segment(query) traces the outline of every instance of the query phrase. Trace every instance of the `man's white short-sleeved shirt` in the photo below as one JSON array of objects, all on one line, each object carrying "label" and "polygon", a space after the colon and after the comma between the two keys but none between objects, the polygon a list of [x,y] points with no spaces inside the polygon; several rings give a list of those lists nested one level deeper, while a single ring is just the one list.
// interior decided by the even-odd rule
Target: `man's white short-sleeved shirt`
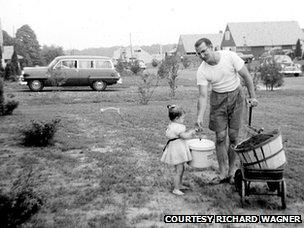
[{"label": "man's white short-sleeved shirt", "polygon": [[240,80],[239,76],[237,72],[244,66],[244,61],[234,52],[225,50],[217,51],[220,55],[220,60],[218,64],[214,65],[210,65],[203,61],[199,67],[197,73],[197,85],[208,85],[209,82],[212,86],[212,90],[219,93],[227,92],[235,90],[240,84]]}]

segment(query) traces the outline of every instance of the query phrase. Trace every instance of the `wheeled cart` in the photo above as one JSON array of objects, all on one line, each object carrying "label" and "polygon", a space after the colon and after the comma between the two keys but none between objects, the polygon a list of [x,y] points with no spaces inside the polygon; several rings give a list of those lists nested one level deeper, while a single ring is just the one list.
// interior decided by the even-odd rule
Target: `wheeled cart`
[{"label": "wheeled cart", "polygon": [[[284,171],[284,167],[276,169],[267,169],[263,170],[259,169],[251,169],[242,167],[235,172],[235,178],[234,176],[236,190],[237,190],[241,198],[242,208],[244,205],[245,199],[250,195],[272,195],[280,197],[282,205],[282,209],[286,209],[286,184],[283,175]],[[262,192],[257,192],[253,190],[250,186],[252,182],[263,182],[267,184],[269,190]]]}]

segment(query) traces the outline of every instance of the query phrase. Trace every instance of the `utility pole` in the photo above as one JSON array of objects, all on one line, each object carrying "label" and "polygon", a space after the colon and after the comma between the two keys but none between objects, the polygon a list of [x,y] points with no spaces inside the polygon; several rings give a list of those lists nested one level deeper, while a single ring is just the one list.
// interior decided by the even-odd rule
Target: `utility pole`
[{"label": "utility pole", "polygon": [[131,59],[132,63],[133,61],[133,50],[131,36],[131,32],[130,34],[130,45]]}]

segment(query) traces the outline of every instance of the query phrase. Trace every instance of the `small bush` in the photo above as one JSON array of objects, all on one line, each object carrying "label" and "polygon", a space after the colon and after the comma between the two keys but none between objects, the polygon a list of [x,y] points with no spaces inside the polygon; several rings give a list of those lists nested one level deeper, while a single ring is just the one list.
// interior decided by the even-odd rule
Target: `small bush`
[{"label": "small bush", "polygon": [[184,67],[186,70],[190,65],[191,63],[190,59],[186,56],[182,56],[181,60]]},{"label": "small bush", "polygon": [[19,76],[17,75],[10,75],[7,80],[11,82],[17,82],[19,80]]},{"label": "small bush", "polygon": [[38,212],[43,204],[43,200],[33,189],[32,185],[33,177],[32,178],[33,172],[31,171],[25,174],[23,169],[22,173],[14,183],[12,188],[6,193],[5,193],[0,190],[0,227],[16,227],[20,225],[29,220],[32,216]]},{"label": "small bush", "polygon": [[170,89],[170,97],[173,98],[175,97],[177,86],[177,79],[178,75],[179,65],[180,62],[178,57],[174,55],[172,56],[166,56],[165,60],[162,61],[161,65],[160,65],[157,73],[160,78],[166,78],[168,82]]},{"label": "small bush", "polygon": [[32,120],[32,122],[31,126],[25,129],[22,129],[21,132],[23,136],[23,140],[22,144],[26,146],[47,146],[51,144],[55,133],[56,133],[58,125],[60,121],[60,119],[55,119],[48,122],[38,121]]},{"label": "small bush", "polygon": [[152,65],[153,67],[157,67],[159,63],[160,62],[156,59],[153,59],[152,61]]},{"label": "small bush", "polygon": [[155,74],[146,73],[140,75],[141,80],[137,86],[138,86],[139,103],[145,105],[149,102],[156,88],[158,87],[159,79]]},{"label": "small bush", "polygon": [[139,61],[137,60],[135,61],[131,64],[131,68],[129,69],[133,72],[132,73],[136,75],[141,71],[141,66],[140,68]]},{"label": "small bush", "polygon": [[0,115],[2,115],[4,111],[4,88],[3,81],[0,77]]},{"label": "small bush", "polygon": [[284,78],[283,74],[280,73],[281,68],[276,62],[274,59],[273,55],[272,58],[269,60],[262,62],[262,63],[259,68],[260,78],[263,83],[266,87],[267,90],[273,90],[273,88],[282,86],[284,82]]},{"label": "small bush", "polygon": [[4,104],[3,109],[3,114],[1,115],[10,115],[14,112],[12,111],[17,108],[19,104],[19,102],[14,100],[11,100]]}]

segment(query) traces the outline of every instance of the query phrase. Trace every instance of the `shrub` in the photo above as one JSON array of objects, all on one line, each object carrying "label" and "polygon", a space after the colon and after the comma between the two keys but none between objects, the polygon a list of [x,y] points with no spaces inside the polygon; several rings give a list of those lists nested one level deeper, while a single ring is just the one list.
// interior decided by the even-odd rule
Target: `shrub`
[{"label": "shrub", "polygon": [[131,70],[133,74],[137,75],[141,70],[141,68],[139,64],[139,62],[140,61],[136,60],[135,61],[131,63],[131,67],[130,70]]},{"label": "shrub", "polygon": [[5,70],[4,79],[6,80],[10,79],[9,78],[12,74],[12,65],[10,61],[8,61],[6,65]]},{"label": "shrub", "polygon": [[153,67],[157,67],[159,63],[160,62],[156,59],[153,59],[152,61],[152,65]]},{"label": "shrub", "polygon": [[23,136],[23,140],[22,144],[26,146],[46,146],[51,144],[55,133],[56,133],[58,125],[60,121],[60,119],[54,119],[49,122],[31,120],[32,123],[31,126],[25,129],[22,129],[21,132]]},{"label": "shrub", "polygon": [[186,70],[190,65],[191,63],[190,59],[186,56],[182,56],[181,60],[184,67]]},{"label": "shrub", "polygon": [[17,82],[19,80],[19,76],[17,75],[10,75],[7,79],[8,81],[13,82]]},{"label": "shrub", "polygon": [[140,75],[141,80],[138,85],[138,91],[139,99],[139,103],[145,105],[149,102],[156,88],[158,87],[159,79],[155,74],[146,73]]},{"label": "shrub", "polygon": [[32,185],[31,187],[31,183],[32,169],[30,172],[22,175],[13,183],[12,189],[6,193],[5,193],[0,190],[0,227],[16,227],[20,225],[29,220],[32,216],[38,212],[43,204],[43,200],[38,194],[34,192]]},{"label": "shrub", "polygon": [[1,115],[10,115],[14,112],[12,111],[17,108],[19,104],[19,102],[14,100],[12,100],[8,101],[8,102],[4,104],[3,109],[3,114]]},{"label": "shrub", "polygon": [[176,87],[176,82],[178,74],[179,64],[178,57],[174,55],[172,56],[166,56],[165,60],[163,61],[162,62],[158,70],[157,74],[158,74],[160,78],[166,78],[168,82],[170,89],[170,97],[173,98],[175,97],[177,86]]},{"label": "shrub", "polygon": [[5,104],[4,94],[4,90],[3,81],[0,77],[0,116],[5,115],[11,115],[14,109],[16,109],[18,107],[19,103],[18,101],[11,100],[6,103]]},{"label": "shrub", "polygon": [[263,83],[266,87],[267,90],[273,90],[273,88],[282,86],[284,82],[284,78],[283,74],[280,73],[281,68],[276,62],[274,59],[273,55],[272,58],[266,61],[262,62],[262,63],[259,68],[260,78]]},{"label": "shrub", "polygon": [[4,88],[3,81],[0,77],[0,115],[2,115],[4,111]]}]

